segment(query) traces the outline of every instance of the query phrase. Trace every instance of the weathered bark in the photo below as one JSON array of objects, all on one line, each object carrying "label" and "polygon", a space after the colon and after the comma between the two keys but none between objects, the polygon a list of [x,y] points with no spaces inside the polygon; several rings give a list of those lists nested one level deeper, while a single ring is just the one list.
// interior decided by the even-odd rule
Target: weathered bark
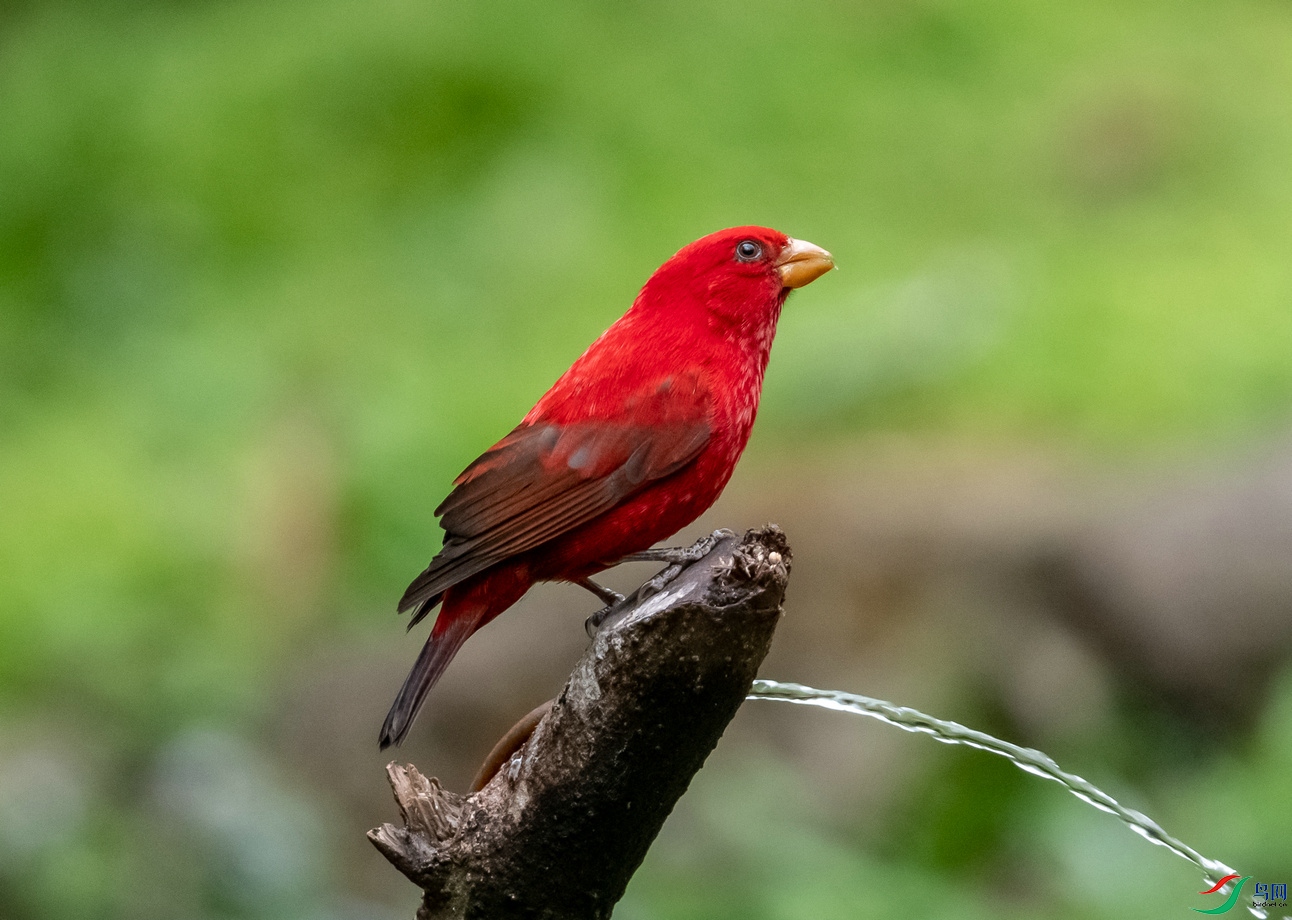
[{"label": "weathered bark", "polygon": [[602,627],[550,711],[527,740],[482,790],[465,797],[445,790],[410,766],[391,764],[387,769],[405,826],[384,825],[368,834],[373,844],[425,893],[418,918],[608,918],[664,821],[742,703],[768,649],[780,612],[790,564],[789,548],[780,529],[770,526],[722,541],[700,561],[689,566],[660,593],[646,599],[631,595]]}]

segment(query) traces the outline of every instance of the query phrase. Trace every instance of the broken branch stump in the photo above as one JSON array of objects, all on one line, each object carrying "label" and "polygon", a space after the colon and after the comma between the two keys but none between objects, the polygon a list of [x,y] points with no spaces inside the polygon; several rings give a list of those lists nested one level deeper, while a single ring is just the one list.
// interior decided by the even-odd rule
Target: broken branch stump
[{"label": "broken branch stump", "polygon": [[388,772],[404,826],[384,825],[367,834],[378,850],[425,893],[417,920],[540,918],[579,920],[608,917],[662,825],[742,703],[767,652],[781,609],[790,566],[790,550],[780,529],[773,526],[726,538],[653,597],[630,596],[607,618],[550,711],[483,789],[466,797],[446,790],[411,766],[389,765]]}]

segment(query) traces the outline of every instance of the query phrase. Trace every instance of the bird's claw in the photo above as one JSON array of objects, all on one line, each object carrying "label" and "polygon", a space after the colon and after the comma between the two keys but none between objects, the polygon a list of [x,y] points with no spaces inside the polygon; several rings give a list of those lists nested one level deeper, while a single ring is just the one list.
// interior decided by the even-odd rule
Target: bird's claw
[{"label": "bird's claw", "polygon": [[683,569],[683,565],[676,563],[670,565],[642,584],[638,591],[638,599],[644,600],[661,592]]},{"label": "bird's claw", "polygon": [[600,609],[589,616],[585,621],[585,631],[590,639],[594,639],[601,625],[612,612],[615,608],[615,605],[610,605]]},{"label": "bird's claw", "polygon": [[601,627],[612,615],[623,610],[628,602],[638,603],[662,592],[682,571],[686,566],[705,557],[723,540],[735,535],[731,530],[719,529],[686,547],[659,548],[629,555],[620,560],[624,562],[666,562],[666,567],[641,585],[633,594],[625,598],[586,579],[577,583],[599,596],[607,605],[586,618],[585,629],[590,638],[594,638]]},{"label": "bird's claw", "polygon": [[678,566],[693,563],[703,558],[720,542],[735,535],[732,530],[721,528],[685,547],[655,548],[625,556],[621,561],[626,562],[663,562],[673,566]]},{"label": "bird's claw", "polygon": [[634,604],[645,600],[661,592],[682,570],[683,565],[674,563],[668,566],[640,586],[629,598],[619,597],[617,601],[611,603],[590,615],[585,622],[585,630],[590,638],[594,638],[601,627],[611,616],[624,610],[630,599]]}]

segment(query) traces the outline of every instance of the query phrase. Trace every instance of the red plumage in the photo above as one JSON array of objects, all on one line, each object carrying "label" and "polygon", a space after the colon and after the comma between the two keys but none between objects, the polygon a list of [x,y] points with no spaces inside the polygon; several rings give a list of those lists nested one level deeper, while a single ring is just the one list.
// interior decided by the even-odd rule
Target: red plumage
[{"label": "red plumage", "polygon": [[834,266],[827,252],[764,227],[739,227],[712,234],[686,246],[654,273],[629,309],[562,375],[515,429],[469,466],[436,512],[446,533],[443,549],[406,591],[398,610],[412,611],[414,624],[442,602],[434,628],[387,717],[381,733],[381,747],[403,741],[426,694],[467,637],[517,601],[536,581],[579,581],[671,535],[692,522],[718,498],[751,434],[776,323],[789,290],[809,282]]}]

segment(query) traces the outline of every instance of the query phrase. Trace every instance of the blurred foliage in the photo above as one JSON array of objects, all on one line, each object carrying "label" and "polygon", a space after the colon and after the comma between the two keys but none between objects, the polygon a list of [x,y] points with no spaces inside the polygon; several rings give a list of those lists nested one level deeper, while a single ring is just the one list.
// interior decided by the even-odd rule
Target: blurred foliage
[{"label": "blurred foliage", "polygon": [[[1015,0],[708,4],[213,2],[45,2],[0,9],[0,739],[0,915],[14,918],[379,916],[384,909],[330,889],[328,838],[277,840],[270,814],[325,828],[329,813],[254,742],[294,649],[389,632],[382,611],[429,553],[430,513],[452,475],[511,424],[676,247],[714,228],[766,222],[832,249],[842,270],[789,303],[754,450],[876,429],[1057,441],[1112,454],[1254,436],[1285,421],[1292,401],[1292,7],[1274,2],[1139,1],[1044,7]],[[937,835],[897,841],[888,860],[733,802],[704,807],[721,856],[693,847],[686,865],[654,855],[621,911],[624,917],[815,917],[886,915],[897,899],[933,917],[1003,916],[1010,912],[942,850],[971,844]],[[1023,782],[985,796],[977,766],[949,779],[917,819],[947,807],[995,842],[1001,814],[1025,825],[1041,859],[1077,861],[1073,840],[1119,834]],[[1179,778],[1194,812],[1162,795],[1166,826],[1202,833],[1264,800],[1286,820],[1292,785],[1285,755],[1260,748]],[[1073,888],[1025,905],[1026,916],[1125,916],[1090,865],[1072,867]],[[1113,891],[1139,887],[1144,917],[1161,905],[1162,854],[1110,836],[1107,844],[1139,872]],[[752,798],[793,787],[793,776],[751,776]],[[1250,853],[1277,872],[1290,854]]]}]

